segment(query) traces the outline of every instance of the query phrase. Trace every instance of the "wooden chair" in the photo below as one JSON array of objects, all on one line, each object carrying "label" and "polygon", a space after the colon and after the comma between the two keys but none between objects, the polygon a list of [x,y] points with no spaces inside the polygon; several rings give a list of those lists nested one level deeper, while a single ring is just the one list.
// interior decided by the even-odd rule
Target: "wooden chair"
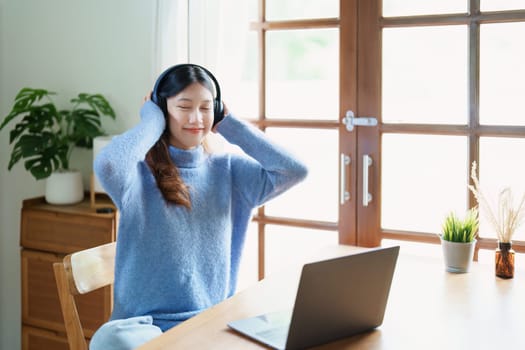
[{"label": "wooden chair", "polygon": [[103,245],[70,254],[64,257],[63,261],[54,263],[53,266],[60,302],[66,330],[68,343],[71,350],[87,350],[88,347],[77,309],[74,297],[75,295],[84,294],[105,286],[112,284],[114,280],[114,267],[116,247],[116,242]]}]

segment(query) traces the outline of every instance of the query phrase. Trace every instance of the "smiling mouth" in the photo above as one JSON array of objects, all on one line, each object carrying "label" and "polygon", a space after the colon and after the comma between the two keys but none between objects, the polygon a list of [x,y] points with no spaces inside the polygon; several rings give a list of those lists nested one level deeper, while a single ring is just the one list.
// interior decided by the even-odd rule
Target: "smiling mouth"
[{"label": "smiling mouth", "polygon": [[184,128],[185,131],[192,133],[198,133],[203,131],[205,129],[203,128]]}]

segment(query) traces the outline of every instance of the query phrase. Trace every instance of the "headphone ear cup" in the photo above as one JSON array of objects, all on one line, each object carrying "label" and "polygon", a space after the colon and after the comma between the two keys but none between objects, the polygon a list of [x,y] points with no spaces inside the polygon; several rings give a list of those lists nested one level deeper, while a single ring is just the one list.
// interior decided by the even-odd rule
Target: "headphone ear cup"
[{"label": "headphone ear cup", "polygon": [[224,110],[222,101],[216,99],[215,101],[214,99],[214,121],[213,125],[215,125],[219,122],[224,118]]},{"label": "headphone ear cup", "polygon": [[168,116],[167,106],[167,102],[166,98],[160,98],[157,96],[156,101],[154,101],[160,108],[162,111],[165,117]]},{"label": "headphone ear cup", "polygon": [[152,101],[153,102],[158,105],[160,106],[160,101],[158,96],[157,95],[156,91],[153,91],[150,96]]}]

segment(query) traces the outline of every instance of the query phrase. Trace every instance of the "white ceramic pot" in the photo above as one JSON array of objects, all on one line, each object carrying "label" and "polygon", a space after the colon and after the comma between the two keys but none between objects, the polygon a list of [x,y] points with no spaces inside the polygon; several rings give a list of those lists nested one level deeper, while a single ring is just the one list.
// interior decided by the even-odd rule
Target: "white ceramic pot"
[{"label": "white ceramic pot", "polygon": [[46,179],[46,183],[45,198],[48,203],[60,205],[72,204],[80,202],[84,197],[84,193],[82,177],[82,173],[77,170],[60,170],[52,173],[51,176]]},{"label": "white ceramic pot", "polygon": [[445,267],[448,272],[459,273],[465,273],[469,271],[471,263],[473,259],[476,244],[476,240],[466,243],[454,242],[446,241],[441,238],[441,243],[443,251]]}]

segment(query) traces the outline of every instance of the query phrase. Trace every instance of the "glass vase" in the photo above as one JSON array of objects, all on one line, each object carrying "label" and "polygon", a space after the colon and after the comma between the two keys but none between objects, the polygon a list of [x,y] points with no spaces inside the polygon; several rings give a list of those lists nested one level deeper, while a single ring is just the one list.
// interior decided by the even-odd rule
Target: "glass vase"
[{"label": "glass vase", "polygon": [[513,278],[514,274],[515,254],[514,250],[512,248],[512,242],[498,242],[498,247],[495,253],[495,272],[497,277],[508,279]]}]

